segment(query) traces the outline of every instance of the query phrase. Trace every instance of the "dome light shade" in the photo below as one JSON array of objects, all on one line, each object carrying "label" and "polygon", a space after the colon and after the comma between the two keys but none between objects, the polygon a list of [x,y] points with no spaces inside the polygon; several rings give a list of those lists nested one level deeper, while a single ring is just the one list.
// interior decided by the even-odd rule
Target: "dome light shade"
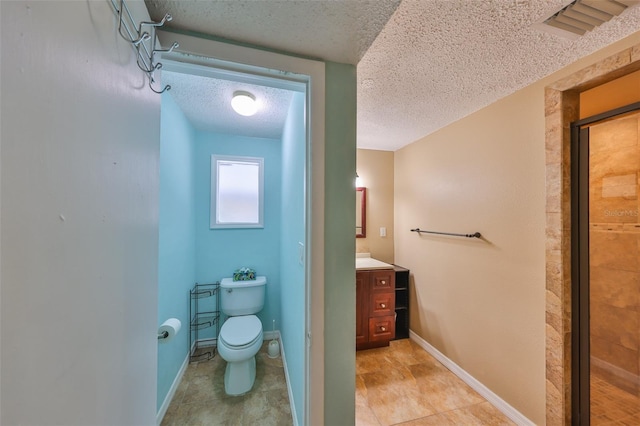
[{"label": "dome light shade", "polygon": [[250,116],[254,115],[257,111],[257,103],[254,95],[248,92],[244,91],[235,91],[231,103],[233,109],[239,114],[245,116]]}]

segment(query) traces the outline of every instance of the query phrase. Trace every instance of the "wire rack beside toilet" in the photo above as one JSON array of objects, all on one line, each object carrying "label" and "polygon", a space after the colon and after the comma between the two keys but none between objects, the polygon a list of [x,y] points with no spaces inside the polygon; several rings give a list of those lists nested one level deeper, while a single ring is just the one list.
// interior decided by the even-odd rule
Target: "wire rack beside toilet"
[{"label": "wire rack beside toilet", "polygon": [[[219,309],[220,303],[220,283],[216,282],[211,284],[200,284],[196,283],[190,291],[189,298],[190,307],[189,358],[189,362],[204,361],[213,358],[217,351],[215,345],[220,329],[220,313]],[[201,333],[212,328],[215,332],[215,336],[208,336],[202,340]]]}]

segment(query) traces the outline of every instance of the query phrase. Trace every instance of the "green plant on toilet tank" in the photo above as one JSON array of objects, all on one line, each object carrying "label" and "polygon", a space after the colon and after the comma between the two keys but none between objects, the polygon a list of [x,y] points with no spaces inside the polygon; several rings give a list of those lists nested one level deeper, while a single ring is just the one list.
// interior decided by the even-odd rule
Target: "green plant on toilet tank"
[{"label": "green plant on toilet tank", "polygon": [[233,281],[244,281],[255,280],[256,275],[255,270],[245,267],[241,267],[243,268],[236,269],[233,274]]}]

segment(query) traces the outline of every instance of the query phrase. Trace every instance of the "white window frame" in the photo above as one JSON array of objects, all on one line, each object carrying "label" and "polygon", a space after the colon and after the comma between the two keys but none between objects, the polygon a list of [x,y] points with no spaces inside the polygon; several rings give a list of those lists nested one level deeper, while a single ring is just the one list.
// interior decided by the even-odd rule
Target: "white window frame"
[{"label": "white window frame", "polygon": [[[211,187],[210,210],[210,228],[214,229],[227,228],[225,229],[246,228],[264,228],[264,159],[259,157],[230,156],[213,154],[211,157]],[[223,222],[219,220],[220,192],[219,188],[220,176],[220,163],[233,163],[257,165],[259,169],[258,174],[258,222]]]}]

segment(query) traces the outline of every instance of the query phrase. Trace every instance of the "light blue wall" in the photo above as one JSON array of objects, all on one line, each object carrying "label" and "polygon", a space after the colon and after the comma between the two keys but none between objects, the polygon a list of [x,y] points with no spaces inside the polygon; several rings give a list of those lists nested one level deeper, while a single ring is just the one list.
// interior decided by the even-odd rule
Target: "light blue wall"
[{"label": "light blue wall", "polygon": [[[257,315],[262,320],[264,331],[271,331],[273,318],[280,325],[280,267],[281,141],[276,139],[255,138],[196,131],[195,156],[194,166],[196,218],[196,281],[201,282],[214,282],[226,277],[231,277],[234,270],[244,266],[255,269],[257,274],[267,276],[265,308]],[[210,179],[212,154],[260,157],[264,158],[264,228],[250,229],[210,229]],[[201,333],[201,338],[214,337],[206,332]]]},{"label": "light blue wall", "polygon": [[352,65],[326,62],[325,115],[325,321],[325,414],[324,423],[328,425],[339,425],[353,424],[355,419],[355,241],[353,237],[355,226],[355,188],[354,181],[356,169],[356,68]]},{"label": "light blue wall", "polygon": [[157,408],[161,406],[176,376],[188,353],[189,314],[188,293],[195,281],[195,224],[193,182],[192,176],[193,162],[193,141],[194,131],[168,92],[162,95],[161,113],[159,232],[158,295],[158,319],[160,324],[170,317],[178,318],[184,327],[172,341],[158,345],[158,375]]},{"label": "light blue wall", "polygon": [[282,189],[281,240],[281,290],[280,301],[283,308],[281,314],[282,322],[276,325],[281,332],[287,363],[289,377],[299,424],[303,424],[303,402],[305,347],[305,268],[299,262],[299,241],[306,245],[304,211],[305,213],[305,167],[306,149],[305,126],[305,93],[295,93],[289,110],[282,137]]}]

